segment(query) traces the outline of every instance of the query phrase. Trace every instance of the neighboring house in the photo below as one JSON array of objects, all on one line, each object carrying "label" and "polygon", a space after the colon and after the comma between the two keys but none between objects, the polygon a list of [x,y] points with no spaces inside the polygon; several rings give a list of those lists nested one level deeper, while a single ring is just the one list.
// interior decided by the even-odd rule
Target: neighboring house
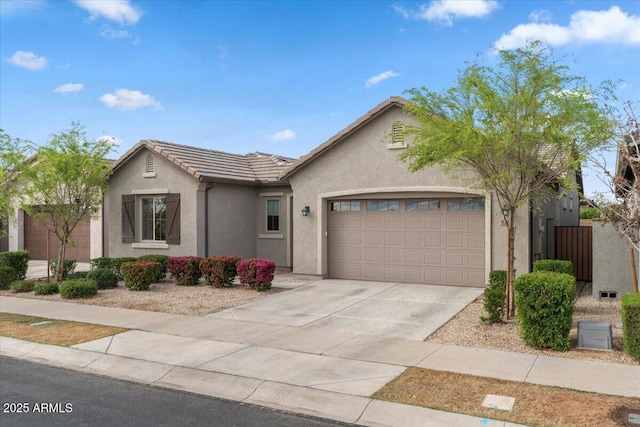
[{"label": "neighboring house", "polygon": [[[501,210],[493,196],[465,186],[463,178],[470,176],[471,171],[461,170],[451,175],[434,166],[412,174],[397,156],[412,141],[405,141],[401,133],[406,124],[419,124],[402,110],[408,101],[392,96],[299,160],[259,153],[240,155],[150,140],[141,141],[115,162],[103,211],[103,255],[112,257],[135,256],[152,253],[205,256],[231,255],[268,258],[300,275],[336,278],[468,286],[485,286],[489,272],[506,266],[506,229],[502,224]],[[533,260],[553,257],[553,228],[557,225],[578,225],[578,197],[571,193],[560,200],[551,200],[537,216],[521,209],[516,216],[516,267],[519,274],[529,272]]]},{"label": "neighboring house", "polygon": [[108,238],[106,255],[112,257],[139,256],[144,254],[157,253],[173,256],[189,256],[237,255],[243,258],[256,257],[271,258],[280,267],[291,267],[292,259],[290,211],[291,203],[291,189],[287,182],[278,179],[278,175],[295,160],[289,158],[261,153],[239,155],[152,140],[144,140],[135,145],[114,164],[114,170],[109,182],[109,190],[105,198],[105,234]]}]

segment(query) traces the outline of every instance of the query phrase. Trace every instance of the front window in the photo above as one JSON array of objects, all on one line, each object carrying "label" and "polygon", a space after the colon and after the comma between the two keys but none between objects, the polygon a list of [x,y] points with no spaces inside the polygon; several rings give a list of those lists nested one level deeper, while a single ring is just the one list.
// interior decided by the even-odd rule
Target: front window
[{"label": "front window", "polygon": [[142,199],[142,241],[166,241],[166,197],[146,197]]},{"label": "front window", "polygon": [[267,200],[267,231],[279,231],[280,204],[280,200]]}]

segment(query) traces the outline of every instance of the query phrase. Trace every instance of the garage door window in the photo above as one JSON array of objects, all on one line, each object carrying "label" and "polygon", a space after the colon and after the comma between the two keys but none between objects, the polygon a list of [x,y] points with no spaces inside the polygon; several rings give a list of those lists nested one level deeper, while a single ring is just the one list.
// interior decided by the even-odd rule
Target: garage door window
[{"label": "garage door window", "polygon": [[474,198],[470,199],[452,199],[447,201],[447,211],[484,211],[484,199],[480,198]]},{"label": "garage door window", "polygon": [[361,201],[337,201],[335,202],[331,202],[331,211],[361,211]]},{"label": "garage door window", "polygon": [[395,211],[399,211],[399,201],[367,201],[367,211],[372,212]]},{"label": "garage door window", "polygon": [[440,211],[440,200],[416,200],[414,201],[406,201],[406,211]]}]

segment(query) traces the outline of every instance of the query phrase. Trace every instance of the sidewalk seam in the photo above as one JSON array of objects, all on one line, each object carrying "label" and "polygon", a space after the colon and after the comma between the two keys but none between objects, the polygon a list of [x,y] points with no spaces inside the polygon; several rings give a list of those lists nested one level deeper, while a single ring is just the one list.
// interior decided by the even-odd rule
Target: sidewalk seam
[{"label": "sidewalk seam", "polygon": [[540,355],[535,355],[535,358],[525,377],[522,381],[524,383],[528,382],[528,378],[535,365],[537,362]]}]

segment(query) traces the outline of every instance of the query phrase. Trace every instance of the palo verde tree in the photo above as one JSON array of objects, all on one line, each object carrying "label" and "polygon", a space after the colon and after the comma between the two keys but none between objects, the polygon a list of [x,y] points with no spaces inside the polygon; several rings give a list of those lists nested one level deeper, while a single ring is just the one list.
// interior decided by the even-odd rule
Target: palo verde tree
[{"label": "palo verde tree", "polygon": [[3,237],[10,217],[13,212],[13,205],[20,193],[17,177],[20,169],[30,150],[30,142],[11,137],[0,128],[0,238]]},{"label": "palo verde tree", "polygon": [[[620,109],[613,104],[607,105],[610,117],[616,128],[614,143],[595,153],[591,158],[591,163],[598,172],[599,179],[609,188],[609,194],[597,193],[593,207],[597,210],[605,222],[611,224],[617,231],[621,237],[626,239],[632,248],[629,252],[633,277],[634,292],[638,292],[638,281],[635,269],[635,258],[633,249],[640,252],[640,124],[637,112],[640,101],[625,101]],[[614,148],[617,158],[615,171],[607,164],[605,152]]]},{"label": "palo verde tree", "polygon": [[540,208],[552,194],[551,188],[575,188],[575,174],[588,152],[610,138],[612,127],[603,108],[592,96],[592,91],[583,77],[571,75],[567,66],[556,60],[550,47],[540,42],[536,41],[516,50],[498,50],[499,63],[494,67],[481,64],[479,58],[458,73],[457,85],[438,93],[424,88],[415,88],[408,91],[411,97],[406,110],[419,120],[420,126],[406,126],[405,133],[415,141],[399,157],[408,163],[411,172],[439,164],[448,173],[461,168],[474,172],[468,183],[470,187],[492,193],[497,200],[507,231],[507,286],[506,315],[509,319],[514,313],[512,284],[516,277],[514,244],[516,233],[514,218],[518,209]]},{"label": "palo verde tree", "polygon": [[107,188],[107,181],[112,171],[106,157],[112,148],[111,144],[104,140],[88,142],[83,128],[78,122],[73,122],[67,130],[52,135],[51,141],[47,144],[36,148],[34,157],[25,165],[20,175],[22,186],[24,190],[23,209],[34,218],[34,222],[45,225],[56,236],[60,243],[54,277],[57,282],[61,281],[66,249],[68,245],[75,245],[70,236],[80,222],[89,220],[99,209],[103,200],[103,195]]}]

